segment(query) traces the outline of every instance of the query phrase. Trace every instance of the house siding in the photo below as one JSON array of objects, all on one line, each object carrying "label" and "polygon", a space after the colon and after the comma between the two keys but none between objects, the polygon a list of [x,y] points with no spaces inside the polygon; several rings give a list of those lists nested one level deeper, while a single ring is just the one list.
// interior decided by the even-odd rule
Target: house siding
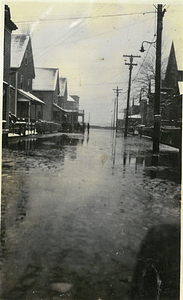
[{"label": "house siding", "polygon": [[[42,119],[46,121],[53,121],[53,105],[54,93],[51,91],[33,91],[33,94],[40,99],[42,99],[45,103],[44,107],[43,108],[43,112]],[[41,111],[41,107],[37,107],[38,111],[38,114],[40,114],[39,112]]]},{"label": "house siding", "polygon": [[[23,91],[28,92],[32,93],[32,81],[35,77],[34,64],[32,51],[31,40],[29,39],[21,64],[19,68],[11,68],[11,74],[10,81],[11,85],[15,88],[25,90]],[[27,103],[25,103],[17,102],[17,117],[23,117],[27,119],[28,117],[28,107]],[[16,89],[11,89],[10,107],[13,114],[16,114],[15,107]],[[34,104],[32,109],[31,107],[31,113],[35,118],[36,116],[34,112],[35,110]]]},{"label": "house siding", "polygon": [[17,27],[13,22],[12,23],[9,6],[5,5],[4,24],[4,54],[3,73],[3,79],[6,83],[3,84],[3,116],[2,116],[6,123],[3,123],[3,129],[8,129],[9,127],[9,120],[10,100],[10,70],[11,50],[11,35],[12,31],[17,29]]},{"label": "house siding", "polygon": [[4,64],[3,73],[4,71],[3,76],[3,80],[9,83],[10,71],[10,61],[11,45],[11,32],[6,28],[5,27],[4,34]]}]

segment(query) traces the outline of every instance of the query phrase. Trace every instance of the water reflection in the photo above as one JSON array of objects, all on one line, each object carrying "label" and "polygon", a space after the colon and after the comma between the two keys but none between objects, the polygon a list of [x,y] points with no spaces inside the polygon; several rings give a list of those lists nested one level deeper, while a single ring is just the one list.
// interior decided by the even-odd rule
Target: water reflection
[{"label": "water reflection", "polygon": [[[64,156],[67,154],[72,159],[76,159],[77,155],[77,147],[78,145],[82,145],[84,141],[84,136],[79,137],[79,138],[75,136],[74,137],[70,137],[66,135],[58,135],[60,136],[45,137],[37,138],[33,138],[18,140],[19,141],[10,140],[9,143],[8,148],[13,151],[17,151],[22,152],[29,156],[39,156],[44,153],[45,156],[46,154],[44,151],[47,151],[47,156],[53,156],[57,157],[61,155]],[[87,139],[87,144],[89,140],[89,136]]]},{"label": "water reflection", "polygon": [[[147,176],[153,179],[155,178],[172,180],[180,184],[181,178],[181,172],[180,155],[178,151],[161,151],[159,157],[159,163],[157,167],[152,166],[152,150],[146,149],[140,146],[140,144],[135,145],[136,140],[133,145],[131,140],[124,140],[123,137],[117,135],[113,132],[112,137],[111,147],[112,151],[111,159],[112,157],[112,173],[114,176],[115,170],[115,163],[119,168],[119,161],[117,161],[117,157],[122,156],[122,177],[124,178],[130,172],[134,171],[135,174],[141,173],[145,176]],[[122,151],[120,154],[119,147],[121,147]],[[118,154],[117,152],[116,148],[118,150]]]},{"label": "water reflection", "polygon": [[116,157],[116,146],[117,144],[116,135],[115,131],[112,131],[112,157],[111,155],[112,159],[112,175],[114,175],[114,169]]},{"label": "water reflection", "polygon": [[[11,253],[6,253],[7,257],[3,269],[3,288],[6,295],[0,296],[4,299],[90,299],[124,299],[131,281],[134,265],[140,242],[143,238],[147,229],[156,223],[166,222],[177,217],[177,207],[178,197],[175,205],[167,196],[169,192],[169,182],[161,185],[161,190],[155,192],[158,196],[153,197],[153,192],[158,180],[147,180],[144,185],[144,176],[160,177],[162,172],[167,178],[169,170],[175,173],[177,162],[173,154],[162,153],[160,161],[163,165],[158,168],[151,168],[151,151],[147,150],[151,146],[149,141],[145,144],[136,139],[130,138],[125,141],[120,135],[113,132],[112,141],[108,132],[91,132],[89,136],[74,137],[60,136],[26,140],[9,145],[12,150],[7,157],[4,165],[7,181],[5,195],[3,199],[7,201],[7,209],[6,222],[2,223],[2,248],[6,251],[7,245],[11,245]],[[74,289],[72,295],[63,292],[63,284],[73,284]],[[10,168],[11,156],[15,158],[16,169]],[[11,177],[13,172],[19,184],[12,185]],[[102,153],[102,164],[98,167],[100,153]],[[111,160],[107,161],[108,153],[111,153]],[[26,172],[27,168],[36,168],[30,172]],[[16,197],[15,192],[17,186],[19,191]],[[9,270],[11,270],[12,277],[10,279]],[[55,172],[49,172],[52,167]],[[56,284],[59,290],[54,289]],[[121,180],[122,175],[126,180]],[[174,211],[172,206],[176,205]],[[158,202],[161,196],[162,201]],[[41,171],[46,169],[46,173]]]},{"label": "water reflection", "polygon": [[[126,169],[126,165],[127,153],[126,149],[124,150],[123,159],[123,178],[125,175]],[[131,162],[131,156],[129,156],[129,166]]]}]

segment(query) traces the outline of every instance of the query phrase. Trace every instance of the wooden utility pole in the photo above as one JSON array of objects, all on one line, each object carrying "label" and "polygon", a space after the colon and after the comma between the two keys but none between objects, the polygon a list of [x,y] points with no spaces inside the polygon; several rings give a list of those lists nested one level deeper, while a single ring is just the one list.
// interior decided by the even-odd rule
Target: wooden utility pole
[{"label": "wooden utility pole", "polygon": [[161,120],[160,112],[161,92],[161,51],[162,37],[163,21],[163,17],[166,10],[164,9],[162,12],[162,5],[158,3],[157,22],[157,32],[156,51],[156,64],[155,83],[155,92],[154,111],[154,127],[153,146],[153,155],[156,156],[159,154],[159,145],[160,125],[160,118]]},{"label": "wooden utility pole", "polygon": [[137,64],[133,64],[133,58],[140,58],[141,56],[125,55],[122,56],[125,57],[129,57],[130,59],[130,63],[125,63],[125,65],[129,65],[129,71],[130,69],[129,76],[128,92],[127,103],[126,115],[125,124],[125,128],[124,137],[127,137],[128,122],[129,106],[130,97],[131,83],[131,75],[133,67],[133,66],[137,66]]},{"label": "wooden utility pole", "polygon": [[116,89],[112,89],[116,92],[116,131],[117,133],[118,123],[118,97],[120,92],[119,91],[123,89],[119,89],[117,85],[117,88]]}]

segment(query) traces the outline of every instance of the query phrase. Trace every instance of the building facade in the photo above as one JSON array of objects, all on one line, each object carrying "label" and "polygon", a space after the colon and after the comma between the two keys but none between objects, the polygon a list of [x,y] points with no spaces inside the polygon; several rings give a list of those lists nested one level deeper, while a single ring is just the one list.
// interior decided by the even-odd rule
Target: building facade
[{"label": "building facade", "polygon": [[10,9],[7,4],[6,6],[5,4],[4,19],[4,54],[3,75],[3,114],[2,118],[3,122],[3,128],[8,130],[9,126],[9,120],[10,100],[10,73],[11,53],[11,39],[12,31],[18,29],[14,22],[11,20]]},{"label": "building facade", "polygon": [[10,112],[18,118],[23,119],[28,122],[35,121],[38,117],[38,111],[41,110],[42,112],[42,106],[45,104],[42,100],[36,97],[32,93],[32,83],[35,76],[35,72],[32,49],[31,40],[30,35],[20,34],[12,35],[11,40],[11,74],[10,79],[11,87]]}]

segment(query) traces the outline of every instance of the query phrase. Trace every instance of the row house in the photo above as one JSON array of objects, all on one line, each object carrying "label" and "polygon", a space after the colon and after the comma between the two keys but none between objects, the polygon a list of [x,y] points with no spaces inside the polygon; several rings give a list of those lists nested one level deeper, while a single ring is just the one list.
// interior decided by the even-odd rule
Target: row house
[{"label": "row house", "polygon": [[63,108],[64,110],[66,107],[65,108],[66,104],[65,104],[67,100],[68,94],[67,82],[67,78],[63,77],[60,77],[59,80],[59,86],[60,90],[59,97],[58,103],[59,101],[59,106]]},{"label": "row house", "polygon": [[35,70],[35,77],[33,81],[33,92],[35,96],[41,98],[39,99],[44,99],[45,106],[43,110],[39,112],[39,119],[40,119],[51,122],[60,122],[59,105],[58,97],[59,95],[59,69],[57,68],[46,68],[36,67]]},{"label": "row house", "polygon": [[40,98],[45,102],[45,106],[43,110],[43,114],[38,118],[46,121],[58,123],[60,124],[67,123],[74,128],[74,124],[78,122],[78,114],[83,116],[84,120],[84,111],[80,112],[79,109],[79,98],[77,95],[71,96],[68,95],[67,83],[67,79],[64,77],[59,77],[59,68],[47,68],[35,67],[35,77],[33,81],[33,92],[35,96]]},{"label": "row house", "polygon": [[3,113],[2,117],[3,123],[3,129],[7,130],[9,127],[9,119],[10,99],[10,70],[11,50],[11,39],[12,31],[18,29],[14,22],[11,20],[11,16],[9,7],[5,4],[4,21],[4,55],[3,74]]},{"label": "row house", "polygon": [[77,103],[78,113],[78,119],[80,119],[82,124],[84,124],[84,110],[80,110],[79,107],[79,99],[80,99],[78,95],[70,95],[76,102]]},{"label": "row house", "polygon": [[38,119],[39,111],[43,110],[44,101],[33,95],[32,90],[32,84],[35,77],[35,69],[34,65],[32,48],[30,36],[25,34],[16,34],[11,36],[11,57],[10,80],[11,86],[10,93],[11,97],[10,98],[10,112],[16,116],[21,119],[25,119],[25,121],[30,122],[34,122]]},{"label": "row house", "polygon": [[19,120],[19,126],[21,120],[25,124],[30,124],[35,123],[38,119],[59,124],[68,123],[72,129],[78,121],[78,116],[82,116],[82,120],[84,123],[84,111],[79,111],[79,98],[77,95],[69,96],[67,88],[67,79],[62,77],[59,78],[59,68],[35,68],[34,63],[32,45],[30,36],[26,34],[12,34],[12,31],[18,29],[11,19],[9,6],[5,5],[4,34],[4,59],[3,82],[3,127],[8,132],[10,127],[9,120],[11,120],[12,128],[14,128],[15,121]]}]

